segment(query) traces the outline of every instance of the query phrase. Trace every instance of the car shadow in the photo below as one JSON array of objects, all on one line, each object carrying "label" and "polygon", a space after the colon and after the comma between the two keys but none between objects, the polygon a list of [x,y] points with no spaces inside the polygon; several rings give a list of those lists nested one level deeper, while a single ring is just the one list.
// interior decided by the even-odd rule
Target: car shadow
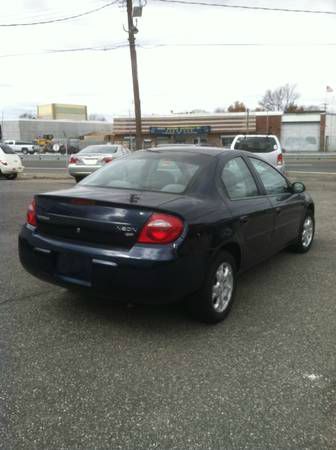
[{"label": "car shadow", "polygon": [[[86,320],[114,324],[120,324],[124,327],[145,329],[150,327],[152,333],[155,329],[159,332],[182,329],[195,330],[213,330],[224,325],[228,331],[232,327],[248,325],[252,313],[255,318],[262,314],[265,306],[259,298],[261,289],[269,291],[272,297],[272,286],[275,281],[279,282],[279,274],[285,273],[289,270],[293,271],[297,265],[297,259],[303,256],[292,254],[287,251],[282,252],[241,275],[239,280],[236,298],[229,316],[221,323],[214,327],[197,321],[190,316],[183,301],[170,304],[158,304],[122,303],[113,299],[109,299],[92,294],[86,294],[74,291],[62,291],[60,299],[65,314],[73,320]],[[286,275],[280,281],[286,289]]]}]

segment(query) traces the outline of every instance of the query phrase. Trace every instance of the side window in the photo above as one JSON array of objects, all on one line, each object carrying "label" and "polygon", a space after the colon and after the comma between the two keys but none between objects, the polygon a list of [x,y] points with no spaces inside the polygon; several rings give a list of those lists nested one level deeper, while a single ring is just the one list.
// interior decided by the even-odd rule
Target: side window
[{"label": "side window", "polygon": [[279,194],[288,192],[288,185],[286,179],[277,171],[268,164],[267,163],[254,158],[249,158],[258,173],[266,190],[267,194]]},{"label": "side window", "polygon": [[226,163],[223,169],[221,176],[223,182],[229,195],[230,199],[236,199],[256,196],[259,194],[257,186],[250,171],[248,167],[242,158],[238,157],[231,160]]}]

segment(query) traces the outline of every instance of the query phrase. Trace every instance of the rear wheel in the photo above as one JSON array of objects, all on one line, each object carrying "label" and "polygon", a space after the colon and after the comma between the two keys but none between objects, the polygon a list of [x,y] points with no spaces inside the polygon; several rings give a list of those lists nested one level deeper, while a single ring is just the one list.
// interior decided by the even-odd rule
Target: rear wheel
[{"label": "rear wheel", "polygon": [[188,307],[192,315],[202,322],[211,323],[217,323],[225,319],[231,308],[233,301],[236,288],[237,275],[236,262],[232,255],[229,252],[223,251],[217,257],[211,265],[206,276],[203,286],[200,291],[188,300]]},{"label": "rear wheel", "polygon": [[15,172],[14,174],[10,174],[4,175],[5,178],[9,180],[13,180],[17,178],[17,174]]},{"label": "rear wheel", "polygon": [[28,149],[27,148],[23,148],[22,151],[23,154],[26,155],[28,154]]},{"label": "rear wheel", "polygon": [[308,252],[312,245],[314,237],[315,229],[315,222],[313,213],[311,211],[307,211],[306,215],[301,226],[299,235],[296,243],[289,248],[298,253],[304,253]]},{"label": "rear wheel", "polygon": [[74,178],[75,178],[76,183],[80,182],[82,179],[82,177],[75,176]]}]

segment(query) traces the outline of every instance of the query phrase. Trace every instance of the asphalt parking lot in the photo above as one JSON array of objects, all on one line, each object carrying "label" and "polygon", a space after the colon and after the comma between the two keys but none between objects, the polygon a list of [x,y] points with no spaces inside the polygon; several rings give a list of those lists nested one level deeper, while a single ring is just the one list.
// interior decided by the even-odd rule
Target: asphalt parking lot
[{"label": "asphalt parking lot", "polygon": [[2,388],[0,394],[0,448],[6,450],[111,449],[136,450],[145,449],[336,449],[336,291],[335,287],[336,259],[336,175],[311,176],[302,174],[299,178],[305,182],[316,202],[317,233],[311,253],[300,255],[284,252],[241,277],[235,303],[228,319],[217,326],[202,325],[189,319],[180,305],[127,307],[92,298],[84,298],[34,279],[21,268],[17,255],[17,235],[25,216],[26,207],[35,193],[71,186],[74,182],[63,180],[0,180],[0,374]]}]

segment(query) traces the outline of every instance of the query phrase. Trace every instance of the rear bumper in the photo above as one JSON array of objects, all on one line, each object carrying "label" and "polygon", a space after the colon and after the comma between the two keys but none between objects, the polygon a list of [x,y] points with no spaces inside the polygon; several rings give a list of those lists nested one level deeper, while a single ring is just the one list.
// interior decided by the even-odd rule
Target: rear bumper
[{"label": "rear bumper", "polygon": [[[153,246],[137,245],[127,251],[117,251],[75,244],[47,238],[24,226],[19,237],[19,252],[20,260],[24,268],[33,275],[45,281],[66,287],[75,287],[84,288],[108,296],[111,300],[126,301],[138,301],[142,303],[166,303],[175,301],[199,289],[203,281],[205,269],[201,261],[197,261],[191,256],[178,256],[173,247],[164,246],[153,249]],[[76,275],[64,273],[59,266],[61,258],[78,258],[87,262],[84,271]]]},{"label": "rear bumper", "polygon": [[70,165],[68,166],[69,174],[74,177],[86,176],[94,172],[103,166],[92,166],[74,165]]}]

